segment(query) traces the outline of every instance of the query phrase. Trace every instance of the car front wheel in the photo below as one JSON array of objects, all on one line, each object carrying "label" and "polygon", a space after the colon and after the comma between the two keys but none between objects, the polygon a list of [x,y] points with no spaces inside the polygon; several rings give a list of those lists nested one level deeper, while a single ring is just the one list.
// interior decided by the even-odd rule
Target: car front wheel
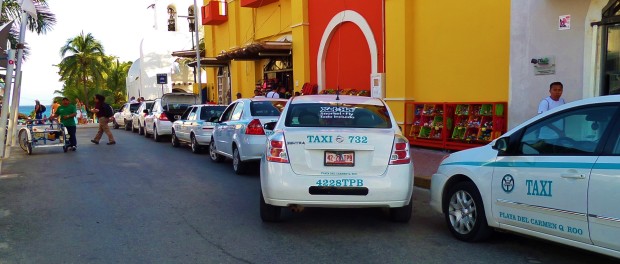
[{"label": "car front wheel", "polygon": [[176,134],[174,130],[173,129],[171,136],[171,140],[172,146],[176,148],[176,147],[180,147],[178,146],[180,145],[177,137],[176,138]]},{"label": "car front wheel", "polygon": [[215,144],[213,139],[212,138],[209,147],[209,151],[210,157],[212,161],[218,163],[223,161],[224,159],[224,157],[218,154],[217,155]]},{"label": "car front wheel", "polygon": [[191,149],[192,153],[197,154],[201,153],[201,150],[202,146],[200,146],[196,139],[195,135],[193,134],[192,133],[190,138],[191,142]]},{"label": "car front wheel", "polygon": [[489,237],[492,233],[492,229],[488,226],[484,209],[481,197],[474,183],[466,181],[458,183],[450,188],[447,197],[449,199],[444,205],[444,213],[447,224],[452,234],[458,239],[463,241],[472,242],[481,241]]},{"label": "car front wheel", "polygon": [[130,131],[132,129],[132,125],[130,121],[129,123],[126,119],[125,122],[125,129],[126,131]]},{"label": "car front wheel", "polygon": [[241,160],[239,151],[237,147],[233,147],[233,159],[232,164],[233,162],[233,168],[234,172],[238,175],[241,175],[245,173],[246,172],[247,164],[248,163],[244,162]]},{"label": "car front wheel", "polygon": [[115,119],[113,122],[113,127],[114,129],[118,129],[120,127],[118,123],[117,123]]}]

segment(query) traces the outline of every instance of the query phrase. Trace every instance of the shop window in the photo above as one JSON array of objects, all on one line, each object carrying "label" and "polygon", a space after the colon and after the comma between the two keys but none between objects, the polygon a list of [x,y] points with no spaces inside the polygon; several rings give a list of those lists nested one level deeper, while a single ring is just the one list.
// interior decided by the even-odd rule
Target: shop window
[{"label": "shop window", "polygon": [[603,10],[602,14],[603,14],[601,23],[602,51],[602,56],[601,65],[602,63],[601,90],[603,95],[620,94],[620,0],[611,0],[607,6]]}]

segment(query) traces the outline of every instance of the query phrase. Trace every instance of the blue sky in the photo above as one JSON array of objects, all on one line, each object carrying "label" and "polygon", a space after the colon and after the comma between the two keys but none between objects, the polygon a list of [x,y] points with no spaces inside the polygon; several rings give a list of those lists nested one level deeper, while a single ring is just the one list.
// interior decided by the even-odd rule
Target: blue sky
[{"label": "blue sky", "polygon": [[152,16],[146,8],[154,0],[108,0],[104,1],[86,0],[48,0],[49,7],[56,16],[57,23],[53,30],[44,35],[37,35],[31,32],[27,32],[26,41],[30,47],[31,53],[28,59],[23,66],[23,81],[20,105],[33,105],[36,98],[45,104],[49,104],[54,96],[53,91],[62,89],[62,83],[58,81],[57,68],[51,65],[58,64],[61,60],[59,51],[69,38],[76,36],[81,32],[90,33],[103,44],[106,54],[117,56],[123,61],[133,61],[139,58],[139,47],[143,32],[150,29],[152,25]]}]

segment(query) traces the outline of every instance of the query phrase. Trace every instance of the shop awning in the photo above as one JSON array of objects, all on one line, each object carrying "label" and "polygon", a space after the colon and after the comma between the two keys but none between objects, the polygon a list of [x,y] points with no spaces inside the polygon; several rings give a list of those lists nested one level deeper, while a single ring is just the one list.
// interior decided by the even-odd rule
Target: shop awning
[{"label": "shop awning", "polygon": [[[194,50],[184,50],[180,51],[176,51],[172,52],[172,56],[176,57],[189,58],[195,58],[196,56],[196,51]],[[205,55],[205,52],[203,51],[202,50],[200,55],[201,57]]]},{"label": "shop awning", "polygon": [[[229,62],[228,60],[221,60],[217,58],[213,57],[205,57],[200,60],[201,67],[218,67],[227,66]],[[190,62],[187,65],[191,67],[196,67],[197,64],[195,60]]]},{"label": "shop awning", "polygon": [[266,41],[264,42],[258,42],[252,43],[240,48],[236,48],[228,51],[224,51],[216,57],[221,60],[257,60],[270,58],[277,57],[286,57],[292,55],[292,43],[288,41]]}]

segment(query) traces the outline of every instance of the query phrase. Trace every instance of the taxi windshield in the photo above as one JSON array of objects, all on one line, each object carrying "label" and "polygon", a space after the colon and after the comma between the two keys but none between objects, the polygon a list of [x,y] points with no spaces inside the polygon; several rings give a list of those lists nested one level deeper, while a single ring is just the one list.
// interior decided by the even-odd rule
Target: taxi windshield
[{"label": "taxi windshield", "polygon": [[340,103],[336,104],[326,103],[309,103],[305,104],[297,104],[291,105],[287,113],[285,124],[288,127],[333,127],[356,128],[392,128],[391,120],[386,107],[382,106],[361,104],[346,104]]}]

